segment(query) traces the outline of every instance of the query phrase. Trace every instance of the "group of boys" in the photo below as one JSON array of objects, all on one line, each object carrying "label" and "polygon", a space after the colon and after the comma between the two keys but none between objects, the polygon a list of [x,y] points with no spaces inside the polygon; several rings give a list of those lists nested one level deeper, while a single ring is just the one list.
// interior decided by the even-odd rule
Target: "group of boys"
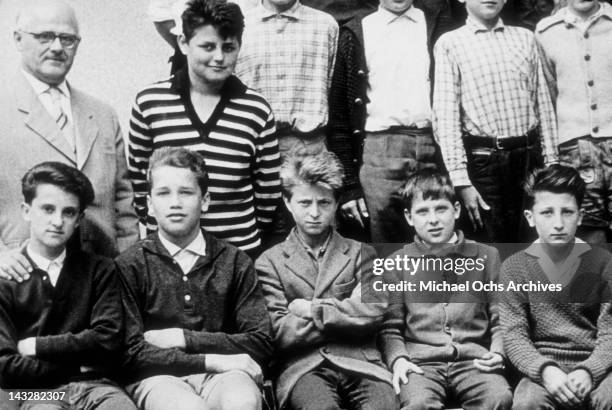
[{"label": "group of boys", "polygon": [[[277,398],[282,409],[443,409],[452,399],[466,409],[551,408],[558,406],[609,409],[612,405],[612,307],[606,287],[612,273],[612,254],[575,238],[586,184],[575,169],[557,164],[535,172],[526,185],[527,206],[524,215],[539,237],[530,247],[506,259],[499,274],[500,258],[497,249],[467,239],[454,226],[461,210],[449,177],[432,170],[420,171],[407,180],[401,192],[406,220],[415,230],[414,242],[397,251],[397,255],[475,258],[487,261],[480,280],[498,282],[543,280],[585,290],[599,298],[576,301],[553,296],[514,291],[501,301],[461,303],[450,297],[446,302],[415,303],[408,291],[368,300],[374,248],[341,236],[333,226],[342,184],[342,166],[333,153],[288,157],[282,168],[284,201],[296,225],[284,242],[265,251],[254,265],[245,253],[200,229],[199,221],[209,202],[205,164],[201,155],[180,147],[157,150],[150,163],[148,204],[158,223],[158,231],[141,240],[114,260],[81,251],[71,237],[94,197],[92,185],[80,171],[62,163],[46,162],[33,167],[22,179],[22,216],[30,225],[30,238],[22,253],[35,268],[26,282],[0,280],[0,386],[11,394],[2,405],[28,409],[96,408],[101,409],[261,409],[260,386],[274,355]],[[522,377],[513,396],[504,371],[506,364],[515,366]],[[54,401],[26,396],[32,388],[60,394]],[[412,273],[423,280],[430,272],[421,271]]]}]

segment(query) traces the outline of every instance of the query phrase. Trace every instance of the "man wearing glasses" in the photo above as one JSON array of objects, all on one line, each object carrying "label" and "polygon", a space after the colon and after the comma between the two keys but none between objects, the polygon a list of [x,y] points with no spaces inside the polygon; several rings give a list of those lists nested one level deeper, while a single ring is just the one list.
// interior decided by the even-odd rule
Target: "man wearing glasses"
[{"label": "man wearing glasses", "polygon": [[138,233],[136,216],[132,206],[133,192],[128,179],[123,141],[116,114],[109,106],[74,88],[66,80],[81,40],[74,10],[61,0],[32,0],[24,3],[17,17],[14,33],[15,45],[21,55],[21,66],[14,79],[7,84],[8,89],[0,90],[0,147],[2,160],[0,166],[0,277],[27,278],[27,273],[32,267],[18,251],[28,236],[28,229],[19,216],[21,197],[19,190],[21,176],[34,165],[44,161],[61,161],[79,169],[91,180],[95,190],[95,201],[81,225],[80,237],[83,249],[112,257],[136,241]]}]

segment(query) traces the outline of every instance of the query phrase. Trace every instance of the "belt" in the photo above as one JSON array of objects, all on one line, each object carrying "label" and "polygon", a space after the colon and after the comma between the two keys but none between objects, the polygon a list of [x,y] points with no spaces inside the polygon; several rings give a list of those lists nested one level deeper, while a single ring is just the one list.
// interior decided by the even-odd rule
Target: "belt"
[{"label": "belt", "polygon": [[464,145],[469,148],[492,148],[500,150],[510,150],[520,148],[525,148],[537,144],[539,141],[539,133],[535,128],[523,136],[507,137],[501,137],[497,136],[493,137],[485,136],[476,136],[466,133],[463,136]]},{"label": "belt", "polygon": [[307,132],[302,132],[291,128],[287,126],[277,127],[276,133],[277,137],[289,135],[297,137],[303,139],[312,139],[318,137],[323,136],[327,134],[327,128],[326,126],[318,128],[314,130]]}]

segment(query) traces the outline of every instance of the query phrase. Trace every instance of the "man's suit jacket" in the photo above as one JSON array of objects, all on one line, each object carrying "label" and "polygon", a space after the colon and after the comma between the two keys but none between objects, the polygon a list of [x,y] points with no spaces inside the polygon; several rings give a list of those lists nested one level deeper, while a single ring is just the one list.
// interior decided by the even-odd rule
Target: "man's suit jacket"
[{"label": "man's suit jacket", "polygon": [[0,171],[0,249],[17,247],[29,237],[29,226],[20,216],[20,205],[23,201],[21,190],[21,179],[32,166],[45,161],[56,161],[66,163],[79,169],[90,179],[95,191],[95,202],[87,209],[85,218],[80,224],[80,232],[83,249],[108,256],[114,256],[118,250],[123,250],[138,239],[137,217],[133,208],[133,192],[128,178],[123,139],[116,114],[112,108],[98,100],[70,86],[72,112],[78,137],[76,159],[73,151],[56,122],[40,102],[32,87],[20,71],[0,95],[0,150],[1,154]]},{"label": "man's suit jacket", "polygon": [[[378,303],[363,303],[361,299],[362,273],[374,256],[373,248],[356,241],[342,237],[337,232],[333,232],[317,272],[308,253],[294,230],[285,241],[264,252],[256,261],[256,267],[272,322],[277,352],[279,373],[277,384],[277,395],[281,409],[286,404],[289,394],[300,377],[317,367],[325,360],[350,373],[390,382],[391,376],[381,360],[381,353],[376,347],[376,337],[387,306],[385,298]],[[289,312],[288,305],[295,299],[304,299],[312,301],[312,319],[306,319]]]}]

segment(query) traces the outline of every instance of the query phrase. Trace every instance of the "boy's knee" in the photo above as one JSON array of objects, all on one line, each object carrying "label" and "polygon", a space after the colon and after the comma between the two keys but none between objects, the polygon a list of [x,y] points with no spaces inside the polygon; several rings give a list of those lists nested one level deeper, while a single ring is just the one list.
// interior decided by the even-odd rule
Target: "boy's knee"
[{"label": "boy's knee", "polygon": [[[261,410],[261,393],[257,385],[249,375],[241,371],[233,371],[227,373],[215,388],[218,389],[215,393],[219,398],[219,403],[222,410]],[[234,394],[238,391],[241,394]]]},{"label": "boy's knee", "polygon": [[444,409],[444,404],[439,400],[434,397],[430,396],[422,395],[417,396],[419,397],[415,397],[410,400],[402,405],[401,410],[420,410],[424,409],[433,410],[440,410]]},{"label": "boy's knee", "polygon": [[491,392],[484,397],[482,401],[482,408],[490,409],[495,410],[509,410],[512,408],[513,398],[512,392],[509,390],[505,390],[503,391],[497,391]]}]

